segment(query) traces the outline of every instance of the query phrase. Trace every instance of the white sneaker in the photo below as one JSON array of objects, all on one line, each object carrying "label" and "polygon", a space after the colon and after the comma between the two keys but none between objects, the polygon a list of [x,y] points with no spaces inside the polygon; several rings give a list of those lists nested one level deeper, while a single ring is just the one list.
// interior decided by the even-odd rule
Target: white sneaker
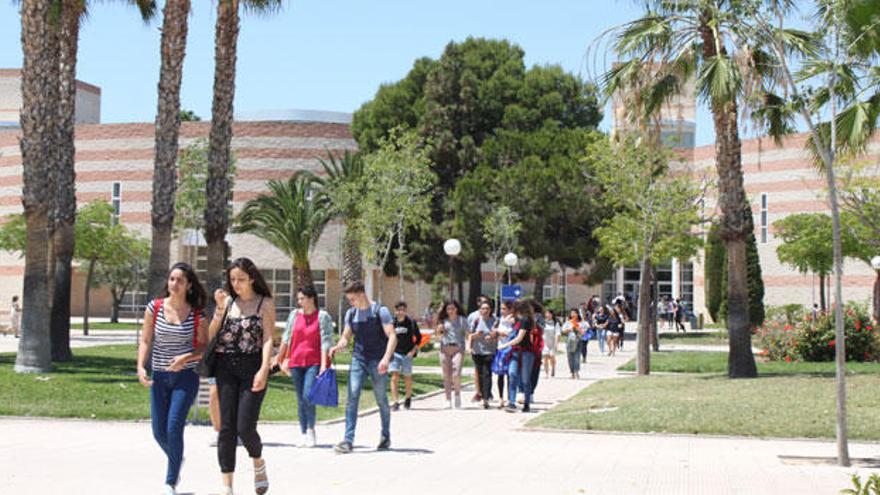
[{"label": "white sneaker", "polygon": [[444,408],[447,409],[453,409],[453,404],[451,400],[447,399],[444,404]]},{"label": "white sneaker", "polygon": [[162,492],[166,495],[177,495],[177,493],[174,486],[172,486],[167,484],[165,485],[164,486],[164,492]]},{"label": "white sneaker", "polygon": [[297,446],[297,447],[301,448],[305,448],[309,446],[308,444],[309,442],[308,434],[306,433],[301,435],[301,437],[300,441]]},{"label": "white sneaker", "polygon": [[316,437],[315,430],[313,429],[309,429],[306,434],[306,447],[311,448],[315,447],[316,445]]},{"label": "white sneaker", "polygon": [[462,405],[461,397],[460,395],[456,395],[455,398],[455,409],[461,409]]}]

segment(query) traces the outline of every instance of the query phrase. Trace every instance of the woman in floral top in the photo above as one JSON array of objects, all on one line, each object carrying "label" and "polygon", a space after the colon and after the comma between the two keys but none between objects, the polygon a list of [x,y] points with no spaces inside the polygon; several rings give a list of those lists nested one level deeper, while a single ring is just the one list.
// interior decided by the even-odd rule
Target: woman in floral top
[{"label": "woman in floral top", "polygon": [[262,443],[256,427],[267,384],[273,347],[273,336],[275,324],[275,306],[266,282],[251,260],[242,257],[232,262],[226,272],[227,280],[226,291],[218,289],[215,293],[216,309],[210,328],[211,338],[219,332],[216,348],[217,356],[216,377],[221,415],[221,427],[218,439],[218,457],[223,479],[223,493],[232,493],[233,475],[235,470],[236,446],[239,438],[253,460],[256,494],[262,494],[269,490],[265,463],[262,457]]}]

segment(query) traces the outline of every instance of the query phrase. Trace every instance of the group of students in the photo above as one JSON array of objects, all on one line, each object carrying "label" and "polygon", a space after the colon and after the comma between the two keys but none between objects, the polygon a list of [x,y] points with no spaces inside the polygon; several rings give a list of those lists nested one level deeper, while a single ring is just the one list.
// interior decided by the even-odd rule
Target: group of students
[{"label": "group of students", "polygon": [[257,423],[270,375],[279,371],[289,374],[295,387],[303,446],[315,446],[316,408],[306,397],[312,383],[332,365],[333,356],[354,342],[348,385],[345,437],[335,448],[338,453],[351,453],[354,440],[360,393],[367,378],[371,379],[381,418],[381,437],[378,450],[390,449],[390,414],[388,405],[386,376],[392,361],[396,363],[397,333],[389,309],[368,300],[362,283],[356,282],[344,287],[344,293],[351,307],[345,315],[345,323],[340,340],[334,346],[332,318],[317,307],[317,293],[313,287],[301,287],[297,293],[298,309],[288,317],[278,355],[274,354],[275,307],[269,287],[253,262],[245,257],[232,262],[226,271],[226,287],[214,292],[215,309],[209,320],[206,310],[208,296],[191,265],[179,262],[170,269],[162,295],[147,304],[137,358],[137,376],[143,385],[150,388],[152,434],[167,458],[165,492],[175,495],[183,459],[186,418],[198,392],[200,372],[210,371],[218,407],[212,414],[212,421],[219,419],[217,454],[221,475],[223,494],[231,494],[236,463],[236,449],[239,439],[252,459],[255,493],[260,494],[268,492],[269,484]]}]

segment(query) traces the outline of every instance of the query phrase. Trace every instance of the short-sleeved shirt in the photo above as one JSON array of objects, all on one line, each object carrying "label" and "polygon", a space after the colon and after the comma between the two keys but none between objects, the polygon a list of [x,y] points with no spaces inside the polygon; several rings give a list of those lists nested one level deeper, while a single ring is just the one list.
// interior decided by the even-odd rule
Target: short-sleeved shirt
[{"label": "short-sleeved shirt", "polygon": [[444,331],[440,340],[442,346],[449,345],[457,345],[464,350],[465,342],[465,337],[467,330],[467,323],[466,318],[462,316],[459,316],[454,319],[447,319],[443,321],[443,325]]},{"label": "short-sleeved shirt", "polygon": [[407,315],[402,322],[396,319],[393,323],[397,337],[397,342],[395,352],[399,354],[407,354],[412,351],[414,347],[418,345],[421,341],[421,335],[418,326],[414,320]]},{"label": "short-sleeved shirt", "polygon": [[[150,301],[147,306],[147,312],[152,315],[155,323],[154,327],[151,363],[152,369],[156,371],[167,371],[174,357],[189,353],[194,352],[196,331],[195,324],[195,310],[191,310],[188,316],[179,324],[175,324],[168,321],[165,316],[165,305],[162,303],[157,316],[155,309],[155,301]],[[195,369],[198,365],[198,361],[193,361],[184,365],[184,369]],[[200,311],[200,320],[204,321],[205,314]]]},{"label": "short-sleeved shirt", "polygon": [[[346,328],[350,328],[354,334],[354,355],[367,359],[381,359],[384,355],[388,339],[381,327],[392,324],[393,318],[388,308],[376,303],[372,303],[369,308],[363,309],[352,307],[346,312],[344,320]],[[378,317],[379,323],[378,327],[364,332],[356,331],[355,328]]]},{"label": "short-sleeved shirt", "polygon": [[494,327],[497,319],[493,316],[487,320],[479,317],[468,325],[468,332],[473,334],[471,345],[473,354],[482,355],[494,355],[497,350],[497,338],[490,338],[489,335]]}]

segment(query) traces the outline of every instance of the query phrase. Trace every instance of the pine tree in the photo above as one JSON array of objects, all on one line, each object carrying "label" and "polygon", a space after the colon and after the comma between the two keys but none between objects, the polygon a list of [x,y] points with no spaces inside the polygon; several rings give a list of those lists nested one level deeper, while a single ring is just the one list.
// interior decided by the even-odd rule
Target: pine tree
[{"label": "pine tree", "polygon": [[[749,294],[749,321],[754,329],[763,325],[765,317],[765,310],[763,300],[765,291],[762,276],[756,238],[754,234],[754,224],[751,206],[748,202],[743,209],[744,220],[750,233],[747,240],[746,252],[747,264],[747,275]],[[727,320],[727,279],[726,256],[722,263],[721,292],[721,304],[718,311],[719,320]]]}]

